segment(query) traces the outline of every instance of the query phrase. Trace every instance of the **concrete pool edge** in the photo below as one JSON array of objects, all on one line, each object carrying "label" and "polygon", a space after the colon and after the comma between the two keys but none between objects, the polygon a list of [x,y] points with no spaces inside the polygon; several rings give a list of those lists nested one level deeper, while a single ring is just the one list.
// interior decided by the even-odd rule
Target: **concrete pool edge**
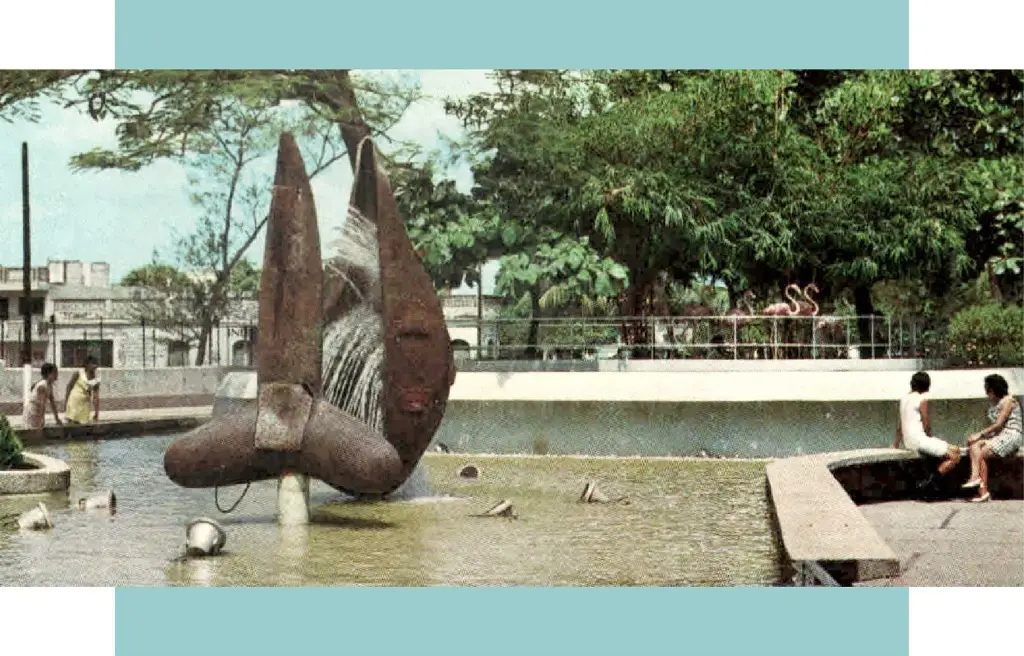
[{"label": "concrete pool edge", "polygon": [[23,459],[34,469],[24,469],[0,471],[0,496],[35,494],[66,491],[70,488],[70,480],[71,474],[69,466],[61,460],[40,454],[29,452],[23,452]]},{"label": "concrete pool edge", "polygon": [[67,423],[62,425],[48,424],[43,431],[42,440],[38,431],[27,429],[22,426],[19,418],[13,419],[11,423],[21,440],[27,445],[44,444],[55,441],[81,441],[135,437],[162,433],[185,432],[211,419],[211,407],[204,407],[166,408],[138,411],[113,411],[105,414],[112,418],[102,418],[98,422],[78,425]]},{"label": "concrete pool edge", "polygon": [[[871,580],[895,578],[900,572],[900,563],[895,553],[860,510],[859,504],[906,499],[945,499],[963,497],[975,492],[960,489],[960,483],[967,480],[968,458],[963,458],[955,471],[944,477],[931,476],[935,461],[909,451],[892,449],[861,449],[786,458],[774,461],[766,467],[766,485],[774,531],[791,568],[795,571],[804,563],[819,566],[839,585],[847,586]],[[1024,456],[1019,454],[1007,459],[993,461],[990,476],[990,487],[995,496],[1016,499],[1024,498]]]}]

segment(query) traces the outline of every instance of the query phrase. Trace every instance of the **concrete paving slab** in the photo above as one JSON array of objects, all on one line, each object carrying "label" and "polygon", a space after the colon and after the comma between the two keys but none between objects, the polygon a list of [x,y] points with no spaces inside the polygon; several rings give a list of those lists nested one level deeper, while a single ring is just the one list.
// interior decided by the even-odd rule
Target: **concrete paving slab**
[{"label": "concrete paving slab", "polygon": [[[932,503],[897,501],[861,507],[865,516],[899,556],[901,569],[899,576],[885,581],[868,582],[863,585],[930,586],[1024,586],[1024,501],[1016,500],[994,501],[984,504],[971,504],[958,500]],[[948,520],[937,528],[928,526],[939,513],[946,513]]]}]

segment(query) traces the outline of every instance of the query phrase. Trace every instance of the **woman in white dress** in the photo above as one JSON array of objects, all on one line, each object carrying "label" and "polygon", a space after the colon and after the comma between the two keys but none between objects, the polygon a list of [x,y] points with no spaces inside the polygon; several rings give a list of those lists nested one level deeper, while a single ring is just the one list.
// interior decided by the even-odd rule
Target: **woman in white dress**
[{"label": "woman in white dress", "polygon": [[988,487],[988,459],[995,457],[1004,458],[1016,454],[1021,447],[1024,440],[1024,426],[1022,426],[1022,412],[1020,403],[1009,394],[1009,387],[1006,379],[996,373],[984,378],[985,392],[991,403],[987,414],[989,425],[980,432],[972,434],[968,439],[969,451],[971,459],[971,476],[964,488],[978,488],[978,496],[971,500],[975,502],[985,502],[991,499]]},{"label": "woman in white dress", "polygon": [[932,435],[928,407],[928,393],[930,389],[930,376],[925,372],[916,372],[911,379],[909,393],[901,399],[899,409],[899,422],[893,448],[899,448],[901,441],[907,448],[915,450],[920,454],[943,459],[937,468],[940,474],[947,474],[955,468],[961,457],[959,448],[951,445],[947,442]]}]

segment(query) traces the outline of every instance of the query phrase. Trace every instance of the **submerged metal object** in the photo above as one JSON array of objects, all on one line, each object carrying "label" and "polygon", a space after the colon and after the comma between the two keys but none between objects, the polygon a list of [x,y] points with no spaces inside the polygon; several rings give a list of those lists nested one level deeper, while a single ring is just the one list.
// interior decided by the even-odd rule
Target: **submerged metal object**
[{"label": "submerged metal object", "polygon": [[219,553],[226,543],[227,535],[223,528],[219,523],[212,519],[202,517],[189,522],[186,526],[186,555],[196,557],[211,556]]},{"label": "submerged metal object", "polygon": [[43,530],[52,528],[53,524],[46,505],[41,502],[35,507],[20,514],[17,519],[18,528],[25,530]]},{"label": "submerged metal object", "polygon": [[629,505],[629,500],[624,496],[613,499],[604,494],[593,481],[587,481],[579,499],[579,503],[619,503]]},{"label": "submerged metal object", "polygon": [[498,503],[483,513],[475,516],[480,517],[503,517],[509,519],[518,519],[518,515],[511,501],[506,499]]},{"label": "submerged metal object", "polygon": [[469,464],[462,467],[457,471],[457,475],[462,478],[471,479],[477,479],[480,475],[480,469],[475,465]]},{"label": "submerged metal object", "polygon": [[587,482],[585,485],[580,497],[579,501],[583,503],[607,503],[609,500],[597,487],[595,483],[591,482]]},{"label": "submerged metal object", "polygon": [[326,304],[328,318],[340,316],[352,307],[351,297],[332,295],[325,305],[325,283],[316,214],[310,184],[296,142],[285,132],[280,140],[260,291],[257,360],[258,393],[256,407],[242,408],[214,419],[173,443],[165,453],[164,468],[171,481],[186,487],[215,487],[276,478],[289,474],[309,475],[341,490],[364,494],[385,494],[396,489],[411,474],[441,422],[455,370],[447,329],[436,293],[405,232],[389,182],[376,166],[372,142],[364,139],[359,148],[354,209],[376,224],[381,284],[380,312],[384,351],[382,408],[383,434],[322,397],[323,340]]},{"label": "submerged metal object", "polygon": [[112,490],[105,491],[107,492],[92,495],[88,497],[79,499],[78,504],[78,510],[95,510],[102,509],[107,510],[111,513],[116,512],[116,507],[117,501],[116,496]]}]

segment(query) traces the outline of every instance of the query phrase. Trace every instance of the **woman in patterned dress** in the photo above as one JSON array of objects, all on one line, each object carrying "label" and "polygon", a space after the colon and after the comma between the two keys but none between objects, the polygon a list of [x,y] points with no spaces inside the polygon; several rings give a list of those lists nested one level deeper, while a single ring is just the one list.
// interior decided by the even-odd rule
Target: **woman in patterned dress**
[{"label": "woman in patterned dress", "polygon": [[968,439],[972,467],[971,476],[964,488],[978,488],[978,496],[971,500],[975,502],[985,502],[991,499],[988,487],[988,467],[987,460],[993,457],[1005,458],[1013,455],[1021,448],[1023,432],[1021,404],[1009,394],[1008,382],[999,374],[991,374],[984,379],[985,391],[992,404],[987,413],[990,425],[981,431],[971,435]]}]

